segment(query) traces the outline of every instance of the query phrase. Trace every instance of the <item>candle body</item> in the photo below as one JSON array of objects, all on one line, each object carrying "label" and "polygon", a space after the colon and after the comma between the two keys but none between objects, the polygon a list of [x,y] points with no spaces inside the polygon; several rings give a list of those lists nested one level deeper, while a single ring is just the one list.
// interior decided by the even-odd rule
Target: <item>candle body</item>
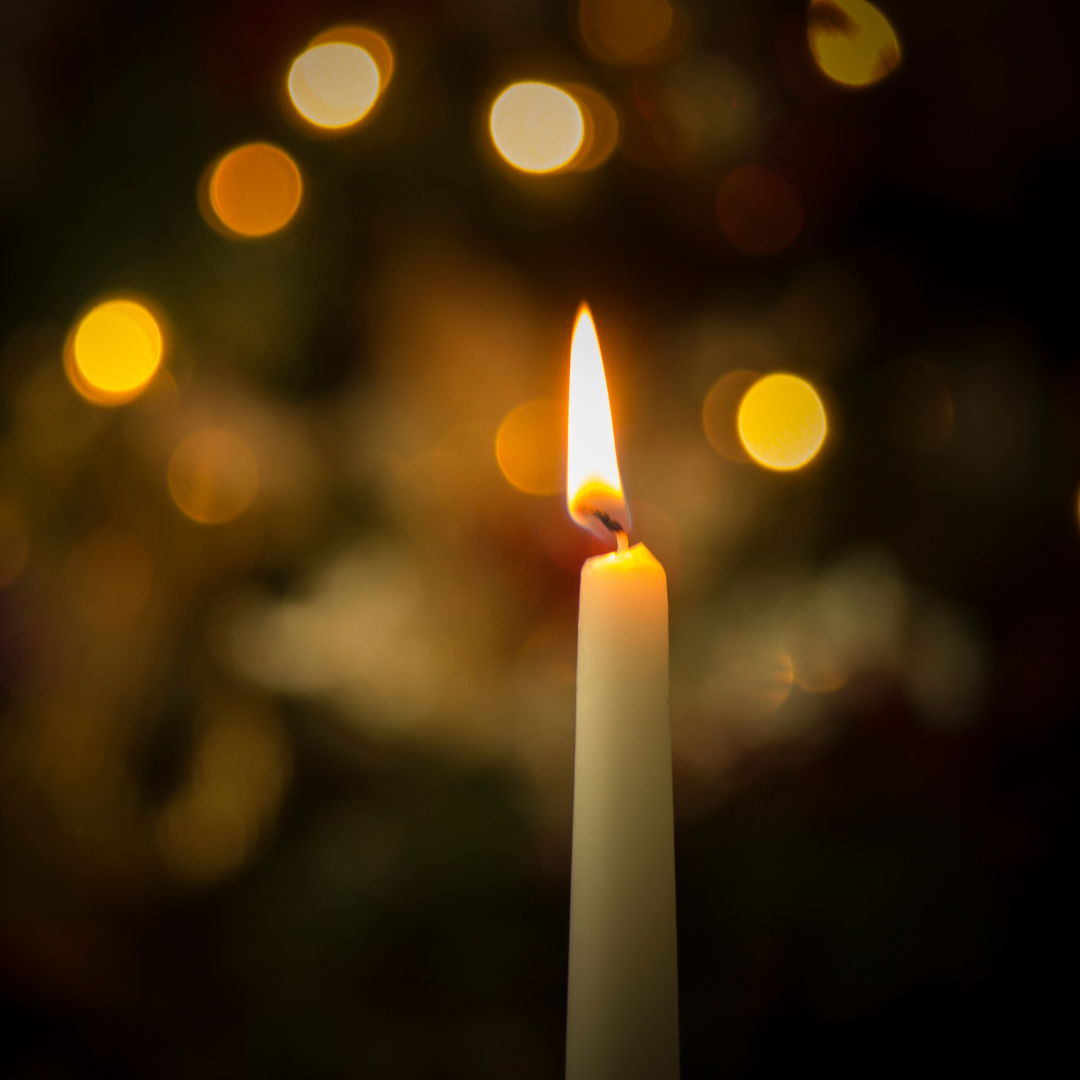
[{"label": "candle body", "polygon": [[629,550],[589,559],[582,569],[579,614],[566,1080],[677,1080],[679,1072],[675,881],[669,691],[667,586],[663,567],[640,543]]}]

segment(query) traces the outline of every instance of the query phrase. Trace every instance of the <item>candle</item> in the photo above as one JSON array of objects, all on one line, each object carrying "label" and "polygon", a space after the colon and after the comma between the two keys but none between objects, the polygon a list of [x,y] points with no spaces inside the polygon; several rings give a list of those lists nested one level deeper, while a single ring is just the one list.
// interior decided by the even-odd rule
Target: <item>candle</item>
[{"label": "candle", "polygon": [[567,474],[567,503],[574,522],[617,544],[617,551],[589,559],[582,568],[579,607],[566,1080],[678,1080],[679,1070],[675,883],[669,705],[668,611],[665,570],[643,544],[628,546],[630,519],[619,475],[607,389],[596,331],[589,310],[583,304],[575,326],[571,354]]}]

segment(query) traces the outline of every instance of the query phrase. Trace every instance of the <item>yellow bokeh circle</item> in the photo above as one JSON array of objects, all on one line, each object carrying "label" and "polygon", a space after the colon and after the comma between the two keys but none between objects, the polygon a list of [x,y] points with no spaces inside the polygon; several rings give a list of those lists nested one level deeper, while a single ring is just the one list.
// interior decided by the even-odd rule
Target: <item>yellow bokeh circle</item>
[{"label": "yellow bokeh circle", "polygon": [[565,464],[562,451],[566,441],[566,405],[552,399],[535,399],[519,405],[506,416],[499,428],[496,438],[496,455],[503,475],[513,486],[526,493],[536,495],[555,495],[565,488]]},{"label": "yellow bokeh circle", "polygon": [[497,97],[490,112],[489,127],[492,140],[499,154],[514,168],[530,173],[549,173],[567,166],[576,155],[585,137],[585,122],[581,108],[573,96],[557,86],[541,82],[519,82],[508,87]]},{"label": "yellow bokeh circle", "polygon": [[756,463],[773,470],[790,471],[803,467],[815,457],[823,444],[827,431],[826,415],[821,399],[811,384],[797,376],[785,373],[777,373],[763,377],[753,384],[743,397],[738,412],[739,436],[747,452]]},{"label": "yellow bokeh circle", "polygon": [[367,50],[352,42],[334,41],[315,45],[309,48],[295,60],[288,75],[287,86],[292,103],[303,118],[318,127],[328,129],[340,129],[352,126],[364,118],[375,103],[381,89],[380,71],[374,59]]},{"label": "yellow bokeh circle", "polygon": [[899,65],[901,58],[900,45],[892,26],[880,10],[866,0],[812,0],[808,13],[807,40],[816,64],[825,76],[836,83],[851,88],[859,88],[871,85],[886,77]]},{"label": "yellow bokeh circle", "polygon": [[142,392],[159,369],[164,353],[164,336],[159,322],[145,305],[129,298],[116,298],[99,303],[82,316],[70,333],[65,347],[64,360],[65,369],[72,384],[82,396],[96,404],[114,406],[130,401]]},{"label": "yellow bokeh circle", "polygon": [[194,433],[178,445],[171,458],[168,471],[168,483],[174,502],[186,516],[202,524],[221,524],[232,520],[244,512],[254,500],[259,484],[259,470],[254,454],[246,443],[234,433],[221,429],[209,429]]}]

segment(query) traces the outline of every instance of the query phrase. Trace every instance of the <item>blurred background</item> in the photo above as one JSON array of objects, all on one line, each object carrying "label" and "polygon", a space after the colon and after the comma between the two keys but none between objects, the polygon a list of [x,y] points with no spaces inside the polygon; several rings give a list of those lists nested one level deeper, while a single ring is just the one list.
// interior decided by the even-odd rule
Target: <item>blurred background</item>
[{"label": "blurred background", "polygon": [[[0,12],[0,990],[6,1025],[0,1072],[15,1077],[560,1077],[564,1042],[577,576],[594,543],[568,519],[560,474],[570,335],[576,306],[588,299],[599,329],[634,532],[666,565],[670,585],[683,1071],[687,1078],[844,1070],[885,1077],[1014,1059],[1029,1068],[1064,1032],[1078,890],[1066,881],[1077,832],[1077,652],[1080,647],[1080,334],[1077,321],[1080,164],[1080,25],[1067,0],[417,0],[366,4],[238,0],[153,7],[117,0],[44,0]],[[793,459],[769,460],[738,434],[742,395],[771,371],[804,379],[828,422]]]}]

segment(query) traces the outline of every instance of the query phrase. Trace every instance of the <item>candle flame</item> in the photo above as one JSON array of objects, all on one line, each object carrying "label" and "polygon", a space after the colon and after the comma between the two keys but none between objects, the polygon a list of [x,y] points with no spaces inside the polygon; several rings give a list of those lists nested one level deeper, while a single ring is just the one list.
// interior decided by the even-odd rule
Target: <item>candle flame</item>
[{"label": "candle flame", "polygon": [[629,531],[630,515],[623,494],[618,467],[609,399],[598,338],[589,307],[583,303],[576,318],[571,351],[568,426],[567,487],[568,509],[575,522],[603,539],[610,540],[616,534]]}]

